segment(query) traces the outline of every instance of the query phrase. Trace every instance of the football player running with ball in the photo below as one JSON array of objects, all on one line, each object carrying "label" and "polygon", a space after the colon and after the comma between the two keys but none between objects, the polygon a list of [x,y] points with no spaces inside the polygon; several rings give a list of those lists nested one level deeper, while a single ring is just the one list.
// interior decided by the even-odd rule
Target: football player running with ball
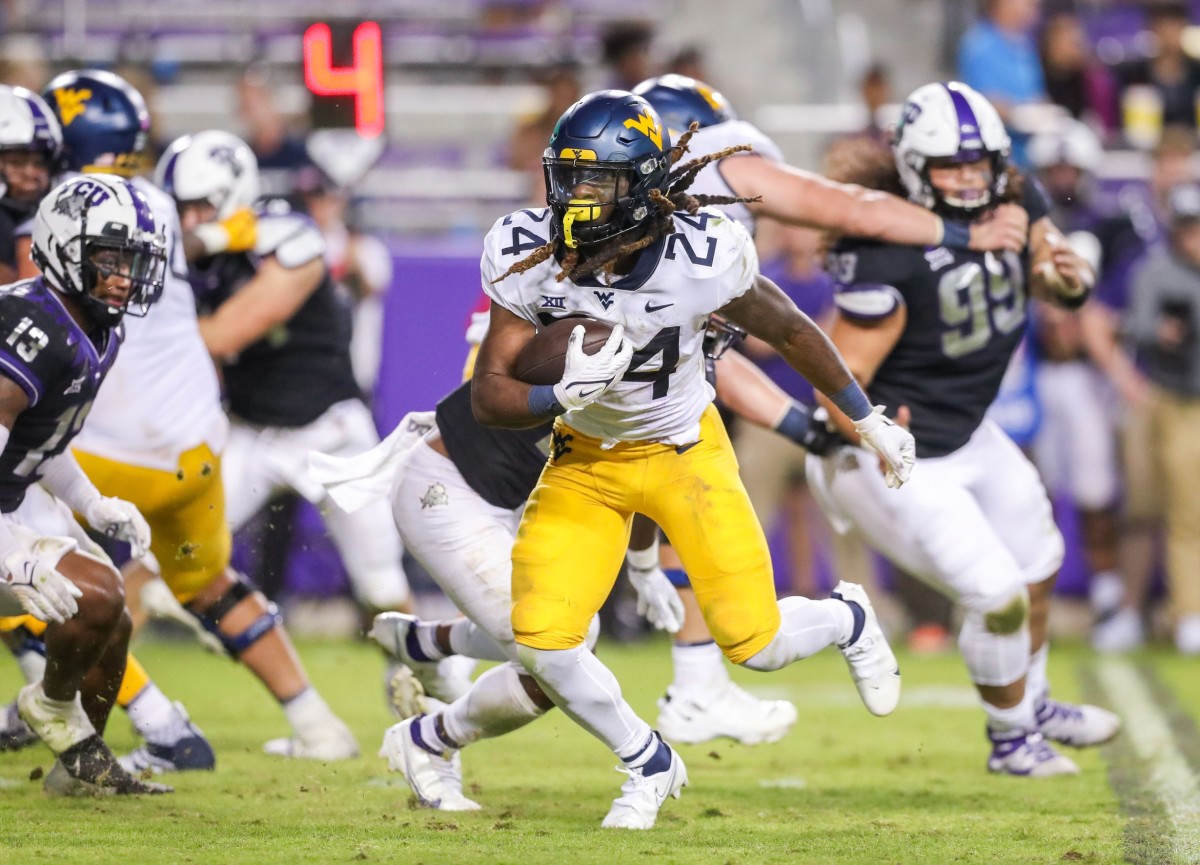
[{"label": "football player running with ball", "polygon": [[[585,637],[619,570],[634,513],[643,513],[661,526],[677,547],[712,635],[730,661],[758,670],[773,670],[832,645],[840,646],[867,708],[879,716],[892,712],[899,698],[898,668],[861,586],[841,583],[830,600],[776,599],[767,544],[744,489],[706,377],[702,346],[706,320],[715,311],[772,345],[853,420],[862,440],[883,455],[889,486],[901,486],[913,468],[913,437],[872,408],[827,338],[772,282],[760,276],[752,239],[742,226],[704,205],[729,199],[687,196],[686,187],[713,155],[671,169],[679,152],[651,105],[624,91],[602,91],[583,98],[560,118],[544,159],[549,209],[513,213],[498,221],[486,239],[481,274],[492,304],[489,328],[478,355],[472,387],[473,414],[486,425],[516,429],[533,427],[557,416],[548,463],[524,512],[513,551],[512,626],[520,660],[555,704],[614,751],[630,776],[603,823],[604,827],[649,829],[666,797],[678,795],[688,776],[680,757],[623,701],[616,678],[584,645]],[[583,353],[581,327],[569,342],[562,381],[534,387],[513,377],[514,363],[544,316],[585,314],[615,326],[607,344],[593,356]]]},{"label": "football player running with ball", "polygon": [[[1079,772],[1074,763],[1050,746],[1048,739],[1075,746],[1097,745],[1117,735],[1119,719],[1101,708],[1060,703],[1048,698],[1046,626],[1051,589],[1063,556],[1063,544],[1037,471],[996,425],[984,417],[1026,327],[1028,293],[1071,308],[1086,300],[1094,277],[1088,267],[1069,247],[1049,218],[1042,193],[1007,164],[1010,140],[994,107],[972,88],[954,83],[925,85],[908,98],[895,144],[893,184],[923,206],[950,217],[974,218],[1008,200],[1020,201],[1031,216],[1029,250],[1016,256],[850,240],[834,252],[837,317],[831,337],[857,378],[876,400],[909,410],[922,468],[905,488],[888,495],[876,475],[875,458],[856,448],[843,448],[824,458],[808,456],[808,476],[815,495],[837,528],[852,524],[891,561],[957,600],[964,612],[959,647],[984,704],[991,747],[988,770],[1027,777]],[[842,432],[852,437],[851,424],[840,418]]]}]

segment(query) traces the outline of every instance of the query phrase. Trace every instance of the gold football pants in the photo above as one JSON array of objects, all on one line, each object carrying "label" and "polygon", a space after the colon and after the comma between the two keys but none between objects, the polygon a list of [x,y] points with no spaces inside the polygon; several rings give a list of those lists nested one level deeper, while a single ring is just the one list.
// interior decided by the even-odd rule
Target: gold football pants
[{"label": "gold football pants", "polygon": [[611,591],[625,554],[633,512],[645,514],[661,527],[679,555],[709,628],[729,660],[739,664],[756,654],[775,637],[780,621],[767,542],[740,478],[732,446],[715,407],[710,405],[702,417],[699,442],[679,447],[656,443],[621,443],[609,449],[559,420],[554,429],[551,456],[526,507],[513,550],[513,627],[517,643],[539,649],[567,649],[583,643],[591,621]]}]

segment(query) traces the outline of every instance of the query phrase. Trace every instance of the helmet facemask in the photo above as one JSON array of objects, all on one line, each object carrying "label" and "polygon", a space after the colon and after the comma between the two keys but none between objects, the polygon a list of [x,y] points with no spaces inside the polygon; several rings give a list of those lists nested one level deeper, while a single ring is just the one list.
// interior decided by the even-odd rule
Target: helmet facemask
[{"label": "helmet facemask", "polygon": [[[998,154],[984,150],[966,149],[951,157],[937,157],[926,159],[921,173],[933,203],[932,209],[941,215],[957,219],[975,219],[1000,203],[1007,187],[1006,161]],[[957,191],[949,191],[938,188],[932,181],[933,169],[954,167],[982,161],[981,173],[985,174],[985,182],[977,189],[965,189]]]},{"label": "helmet facemask", "polygon": [[566,247],[591,246],[632,231],[645,224],[657,210],[649,199],[650,189],[659,188],[658,177],[666,177],[666,159],[645,159],[633,164],[627,161],[602,162],[590,159],[556,158],[549,150],[543,160],[548,202],[553,212],[556,223]]},{"label": "helmet facemask", "polygon": [[[163,289],[166,263],[164,245],[160,238],[136,240],[126,237],[122,226],[110,234],[88,235],[85,216],[84,232],[79,239],[84,249],[80,268],[85,289],[79,296],[85,311],[94,323],[102,327],[113,327],[126,313],[135,317],[143,317]],[[129,281],[128,294],[121,305],[116,306],[95,294],[100,284],[114,276],[121,277]],[[108,225],[103,231],[107,232],[115,226]]]}]

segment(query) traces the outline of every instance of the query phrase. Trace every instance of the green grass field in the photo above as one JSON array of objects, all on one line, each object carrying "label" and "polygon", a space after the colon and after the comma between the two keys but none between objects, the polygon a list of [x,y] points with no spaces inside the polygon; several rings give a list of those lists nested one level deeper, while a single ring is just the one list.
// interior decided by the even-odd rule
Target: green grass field
[{"label": "green grass field", "polygon": [[[47,798],[29,773],[51,763],[42,747],[0,757],[0,863],[291,863],[363,861],[407,863],[718,863],[913,863],[1188,862],[1198,815],[1188,816],[1187,778],[1194,792],[1200,753],[1194,746],[1200,701],[1196,662],[1150,653],[1125,666],[1156,687],[1155,717],[1165,719],[1184,762],[1175,786],[1157,783],[1152,752],[1135,753],[1130,735],[1103,751],[1076,752],[1082,775],[1041,781],[988,776],[982,719],[957,656],[901,658],[905,696],[893,717],[875,719],[862,708],[839,655],[830,651],[776,674],[736,673],[737,679],[761,695],[788,697],[800,708],[800,720],[784,742],[752,748],[722,742],[680,749],[692,779],[681,800],[667,803],[654,830],[644,833],[602,832],[598,826],[622,780],[611,754],[557,712],[511,736],[478,744],[464,753],[466,784],[486,810],[464,816],[417,809],[404,783],[375,754],[389,718],[382,699],[380,658],[368,645],[308,642],[300,648],[315,682],[357,733],[365,756],[340,765],[280,761],[261,754],[262,741],[288,732],[279,709],[245,670],[187,644],[141,643],[136,652],[169,696],[184,701],[218,750],[218,771],[174,776],[175,795],[131,800],[63,800]],[[653,722],[656,700],[669,680],[668,643],[659,639],[629,648],[602,643],[602,656],[614,668],[635,708]],[[1093,654],[1062,646],[1052,655],[1051,674],[1058,696],[1077,700],[1087,687],[1108,699]],[[135,744],[127,722],[118,711],[107,738],[120,751]],[[14,664],[0,663],[0,693],[11,694],[18,684]]]}]

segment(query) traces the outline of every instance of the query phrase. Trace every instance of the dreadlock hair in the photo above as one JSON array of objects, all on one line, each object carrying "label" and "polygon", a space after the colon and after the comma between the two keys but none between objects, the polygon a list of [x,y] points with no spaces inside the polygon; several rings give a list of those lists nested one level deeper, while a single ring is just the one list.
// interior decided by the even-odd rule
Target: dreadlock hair
[{"label": "dreadlock hair", "polygon": [[[637,236],[620,238],[620,243],[601,244],[584,257],[578,248],[566,249],[562,259],[560,272],[556,276],[557,281],[569,280],[600,271],[607,283],[611,283],[614,268],[619,260],[648,247],[674,230],[673,214],[679,209],[693,215],[703,206],[759,202],[762,196],[748,197],[690,194],[686,191],[703,168],[714,162],[740,152],[751,152],[752,146],[748,144],[734,145],[678,165],[679,160],[688,152],[691,138],[699,129],[699,123],[693,122],[688,130],[668,152],[672,170],[668,176],[666,193],[655,189],[648,196],[658,212]],[[544,262],[558,251],[561,238],[553,237],[550,242],[536,249],[527,257],[514,263],[507,271],[491,282],[498,283],[510,275],[524,272]]]}]

